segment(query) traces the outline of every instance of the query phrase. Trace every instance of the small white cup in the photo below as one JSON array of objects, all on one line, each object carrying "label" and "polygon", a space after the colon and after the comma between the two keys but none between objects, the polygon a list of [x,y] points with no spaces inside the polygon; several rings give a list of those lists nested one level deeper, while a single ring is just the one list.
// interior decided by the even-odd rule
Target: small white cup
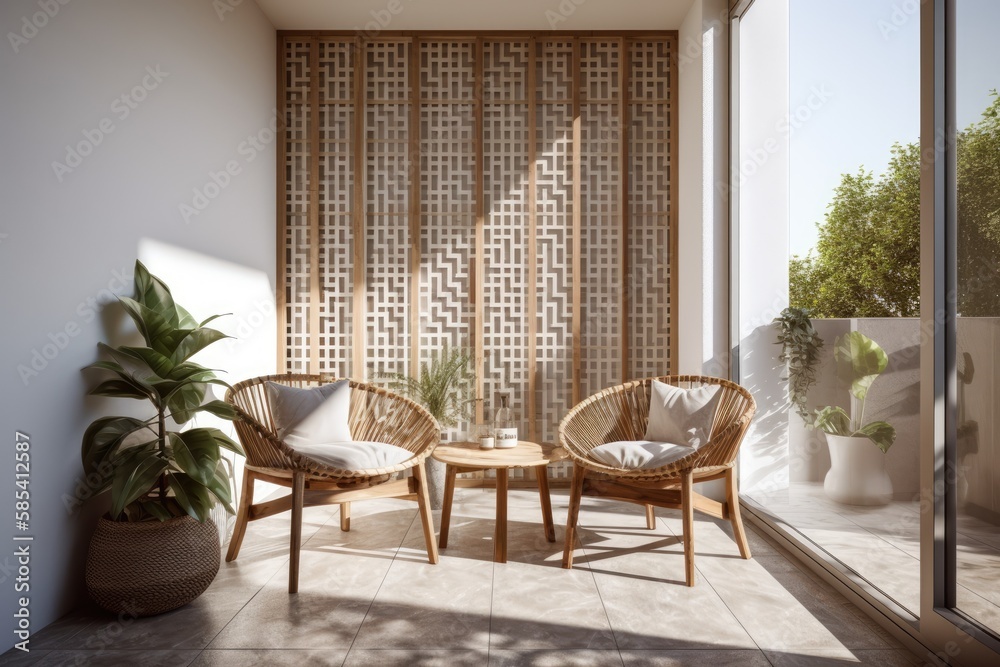
[{"label": "small white cup", "polygon": [[494,449],[495,445],[495,440],[493,436],[483,436],[479,438],[479,449],[490,450]]}]

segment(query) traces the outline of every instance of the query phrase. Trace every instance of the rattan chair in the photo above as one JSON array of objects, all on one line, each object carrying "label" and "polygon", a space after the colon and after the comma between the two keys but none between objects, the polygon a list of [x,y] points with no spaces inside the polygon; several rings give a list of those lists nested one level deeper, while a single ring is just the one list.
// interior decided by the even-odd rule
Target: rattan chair
[{"label": "rattan chair", "polygon": [[[688,586],[694,586],[693,513],[695,509],[715,517],[730,520],[741,556],[746,560],[751,557],[740,515],[734,463],[738,450],[755,412],[755,401],[746,389],[724,379],[699,376],[668,376],[629,382],[600,392],[581,402],[566,415],[559,427],[560,442],[574,462],[563,565],[566,569],[572,567],[576,525],[583,495],[607,498],[644,505],[648,528],[655,528],[654,506],[682,510],[686,581]],[[662,467],[653,469],[617,469],[595,460],[587,454],[596,447],[610,442],[642,440],[646,430],[653,379],[685,388],[707,385],[721,385],[721,396],[708,441],[693,453]],[[692,483],[725,478],[726,500],[720,503],[694,492]]]},{"label": "rattan chair", "polygon": [[[266,385],[270,381],[300,388],[316,386],[337,380],[323,376],[287,374],[254,378],[238,383],[226,393],[226,400],[234,406],[240,417],[235,427],[247,457],[236,524],[226,558],[227,563],[237,558],[248,522],[292,509],[289,574],[289,593],[297,592],[303,506],[339,504],[341,531],[350,530],[350,503],[356,500],[391,497],[415,500],[419,506],[429,563],[438,563],[438,554],[427,489],[424,462],[440,440],[440,430],[436,421],[424,408],[405,398],[378,387],[351,381],[349,424],[353,440],[379,442],[398,446],[413,452],[413,457],[390,467],[360,470],[336,469],[297,453],[277,437]],[[254,485],[257,480],[292,488],[289,496],[257,504],[253,503]],[[398,474],[412,468],[414,475],[400,479]]]}]

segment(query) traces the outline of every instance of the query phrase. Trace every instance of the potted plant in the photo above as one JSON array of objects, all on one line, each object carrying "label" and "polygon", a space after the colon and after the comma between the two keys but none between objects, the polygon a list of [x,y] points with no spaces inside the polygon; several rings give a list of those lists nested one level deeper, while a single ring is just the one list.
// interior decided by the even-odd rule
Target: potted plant
[{"label": "potted plant", "polygon": [[866,399],[872,385],[888,365],[888,357],[880,346],[862,333],[854,331],[837,338],[834,354],[838,377],[849,386],[857,419],[853,418],[840,406],[828,406],[817,410],[814,422],[816,427],[826,433],[831,457],[831,467],[824,481],[826,495],[839,502],[860,505],[879,505],[891,502],[893,491],[892,483],[885,469],[885,455],[896,439],[895,427],[884,421],[864,422]]},{"label": "potted plant", "polygon": [[174,301],[168,287],[137,260],[134,275],[134,298],[120,297],[120,302],[144,340],[145,346],[98,346],[106,358],[88,367],[111,375],[91,390],[89,394],[149,401],[154,413],[146,419],[124,416],[100,417],[88,427],[82,441],[83,474],[100,481],[96,493],[111,492],[111,509],[100,521],[91,542],[86,565],[86,581],[91,597],[106,610],[144,616],[161,613],[188,603],[204,591],[219,571],[219,532],[209,516],[216,502],[233,512],[229,478],[221,464],[221,448],[242,454],[240,446],[217,428],[194,428],[183,431],[168,430],[168,420],[181,426],[203,411],[228,420],[237,418],[231,406],[220,400],[205,400],[210,384],[226,386],[211,370],[189,360],[193,355],[226,335],[205,326],[218,315],[199,322]]},{"label": "potted plant", "polygon": [[782,345],[779,360],[785,364],[789,386],[789,399],[798,414],[807,426],[812,426],[814,418],[807,405],[807,395],[809,390],[816,382],[816,369],[824,342],[813,327],[808,309],[788,307],[772,322],[779,326],[777,344]]},{"label": "potted plant", "polygon": [[[435,418],[442,429],[456,426],[461,422],[471,418],[474,402],[475,374],[472,368],[473,354],[463,347],[452,348],[445,344],[440,352],[432,350],[429,362],[421,363],[419,375],[415,377],[398,373],[385,375],[389,380],[389,388],[422,405]],[[430,458],[426,462],[428,492],[433,509],[440,509],[443,504],[445,465]]]}]

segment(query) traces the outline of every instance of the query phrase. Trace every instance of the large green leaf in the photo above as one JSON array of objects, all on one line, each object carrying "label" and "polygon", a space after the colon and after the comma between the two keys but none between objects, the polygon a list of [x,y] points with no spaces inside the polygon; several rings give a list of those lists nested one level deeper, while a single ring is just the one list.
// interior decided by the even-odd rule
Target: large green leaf
[{"label": "large green leaf", "polygon": [[81,452],[84,474],[98,472],[104,463],[114,456],[115,452],[128,435],[137,431],[147,425],[141,420],[130,417],[112,417],[96,419],[87,429],[83,437]]},{"label": "large green leaf", "polygon": [[153,348],[162,353],[167,354],[172,353],[172,348],[167,347],[169,336],[176,330],[171,324],[168,318],[159,312],[151,309],[128,297],[119,297],[119,300],[132,319],[145,341],[147,346]]},{"label": "large green leaf", "polygon": [[143,347],[121,346],[118,351],[128,356],[145,364],[157,377],[164,378],[168,377],[175,367],[171,358],[149,347]]},{"label": "large green leaf", "polygon": [[852,435],[851,423],[851,419],[843,409],[838,406],[829,406],[816,411],[815,427],[823,431],[832,435],[848,436]]},{"label": "large green leaf", "polygon": [[242,456],[246,455],[239,444],[230,438],[218,428],[207,427],[202,430],[208,431],[216,441],[219,446]]},{"label": "large green leaf", "polygon": [[194,362],[186,361],[176,365],[167,378],[171,380],[190,380],[202,382],[215,378],[215,370],[207,368]]},{"label": "large green leaf", "polygon": [[179,424],[184,424],[192,419],[196,410],[201,406],[206,394],[206,384],[197,382],[185,382],[170,393],[166,403],[173,419]]},{"label": "large green leaf", "polygon": [[220,455],[219,446],[212,434],[205,429],[193,429],[183,432],[169,434],[173,457],[180,468],[195,480],[202,484],[207,484],[212,478],[218,465]]},{"label": "large green leaf", "polygon": [[232,495],[229,478],[226,473],[224,468],[220,462],[215,471],[215,473],[207,485],[208,488],[217,499],[225,508],[231,514],[236,513],[231,504],[232,500]]},{"label": "large green leaf", "polygon": [[191,516],[202,523],[210,517],[212,506],[211,496],[207,487],[182,472],[171,472],[168,476],[168,484],[180,506]]},{"label": "large green leaf", "polygon": [[152,382],[152,386],[162,402],[166,404],[173,418],[179,423],[184,423],[190,420],[201,405],[205,397],[208,384],[223,386],[228,389],[229,385],[223,381],[214,379],[201,380],[189,379],[180,381],[168,380],[161,380]]},{"label": "large green leaf", "polygon": [[199,325],[197,321],[188,311],[178,304],[176,306],[176,310],[178,314],[178,328],[187,329],[193,329],[198,327]]},{"label": "large green leaf", "polygon": [[852,435],[865,435],[886,454],[894,442],[896,437],[896,432],[894,427],[886,422],[882,421],[870,422]]},{"label": "large green leaf", "polygon": [[199,327],[205,327],[209,323],[221,317],[227,316],[233,313],[224,313],[222,314],[212,315],[196,325]]},{"label": "large green leaf", "polygon": [[162,504],[156,501],[145,501],[140,503],[141,508],[148,514],[153,516],[160,521],[166,521],[174,517],[169,510]]},{"label": "large green leaf", "polygon": [[149,492],[153,487],[159,477],[168,467],[168,461],[160,456],[155,446],[138,446],[131,449],[117,461],[112,488],[112,500],[111,515],[114,520],[121,514],[125,507]]},{"label": "large green leaf", "polygon": [[205,327],[191,330],[185,335],[176,341],[176,346],[172,354],[172,359],[176,364],[185,361],[198,352],[208,346],[217,341],[228,337],[223,333],[215,329]]},{"label": "large green leaf", "polygon": [[149,309],[159,312],[168,320],[173,327],[179,326],[179,315],[170,290],[160,279],[152,275],[141,262],[137,260],[134,273],[135,296],[138,301]]},{"label": "large green leaf", "polygon": [[141,385],[128,379],[117,379],[107,380],[90,390],[89,394],[113,397],[122,397],[138,399],[149,399],[150,397]]},{"label": "large green leaf", "polygon": [[859,332],[853,331],[837,339],[834,352],[838,377],[850,386],[851,393],[859,400],[864,400],[871,385],[887,366],[888,358],[883,349],[871,339]]},{"label": "large green leaf", "polygon": [[237,419],[237,414],[233,406],[221,400],[212,400],[198,407],[195,411],[198,412],[204,411],[226,420],[232,421]]}]

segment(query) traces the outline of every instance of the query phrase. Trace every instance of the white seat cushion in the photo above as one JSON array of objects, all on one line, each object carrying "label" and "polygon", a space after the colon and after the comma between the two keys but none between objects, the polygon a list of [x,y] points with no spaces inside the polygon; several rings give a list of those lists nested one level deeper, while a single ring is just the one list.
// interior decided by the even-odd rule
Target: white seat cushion
[{"label": "white seat cushion", "polygon": [[711,429],[721,396],[720,385],[708,385],[687,389],[682,389],[653,379],[647,428],[644,438],[650,441],[659,442],[678,443],[697,448],[707,443],[711,434]]},{"label": "white seat cushion", "polygon": [[277,437],[292,447],[350,441],[352,438],[349,425],[350,387],[348,379],[311,388],[297,388],[274,382],[266,382],[266,389],[277,432]]},{"label": "white seat cushion", "polygon": [[603,444],[589,451],[589,456],[594,460],[614,468],[627,470],[646,469],[655,469],[669,464],[695,452],[695,448],[681,445],[645,440],[637,441],[619,441]]},{"label": "white seat cushion", "polygon": [[413,452],[394,445],[376,442],[360,441],[347,441],[322,444],[295,445],[291,447],[298,453],[332,468],[354,471],[391,467],[412,457]]}]

